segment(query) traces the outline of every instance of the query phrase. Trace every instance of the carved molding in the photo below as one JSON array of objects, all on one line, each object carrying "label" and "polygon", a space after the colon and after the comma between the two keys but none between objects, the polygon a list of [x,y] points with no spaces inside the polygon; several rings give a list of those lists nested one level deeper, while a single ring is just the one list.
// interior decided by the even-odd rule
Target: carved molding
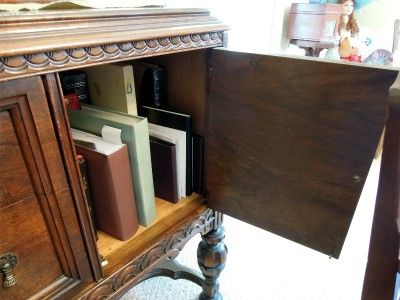
[{"label": "carved molding", "polygon": [[221,46],[223,42],[223,36],[222,32],[212,32],[210,33],[194,34],[170,37],[158,39],[134,41],[129,42],[94,46],[90,47],[69,49],[16,56],[4,57],[0,57],[0,80],[22,77],[34,74],[40,74],[70,69],[93,64],[97,64],[105,62],[112,62],[126,60],[131,58],[142,57],[153,55],[164,54],[172,52],[186,51],[191,49]]},{"label": "carved molding", "polygon": [[186,243],[196,234],[212,230],[214,225],[216,213],[212,209],[207,209],[192,221],[184,226],[179,230],[163,239],[151,249],[128,264],[113,275],[105,280],[82,298],[83,299],[97,299],[109,297],[117,293],[123,288],[128,286],[132,286],[139,281],[141,277],[151,270],[161,259],[168,257],[181,250]]}]

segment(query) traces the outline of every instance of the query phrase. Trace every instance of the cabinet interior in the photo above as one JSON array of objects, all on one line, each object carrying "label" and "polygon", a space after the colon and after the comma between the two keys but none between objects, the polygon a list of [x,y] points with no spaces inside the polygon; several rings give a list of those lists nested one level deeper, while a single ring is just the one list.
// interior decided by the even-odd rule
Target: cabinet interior
[{"label": "cabinet interior", "polygon": [[[120,267],[130,261],[132,257],[136,257],[150,248],[156,241],[160,240],[169,233],[172,233],[186,222],[200,213],[205,210],[205,202],[204,197],[193,192],[190,196],[182,198],[175,204],[156,197],[156,218],[150,226],[144,227],[140,225],[138,230],[133,237],[126,241],[119,240],[97,229],[97,249],[101,259],[103,259],[103,270],[104,276],[111,274]],[[140,60],[158,65],[167,69],[168,81],[168,102],[170,110],[191,115],[192,119],[193,132],[204,137],[205,129],[205,110],[206,88],[206,58],[207,50],[203,49],[201,50],[191,51],[174,54],[144,58]]]},{"label": "cabinet interior", "polygon": [[143,253],[147,249],[151,248],[154,243],[154,239],[160,240],[168,234],[179,228],[184,222],[200,213],[205,207],[204,201],[200,195],[193,193],[191,196],[180,199],[178,203],[174,204],[166,201],[162,199],[156,198],[156,217],[153,223],[149,227],[144,227],[140,225],[138,230],[133,237],[126,241],[119,240],[99,230],[97,232],[98,235],[97,246],[99,254],[108,262],[103,265],[103,271],[106,276],[111,273],[117,268],[122,266],[127,262],[131,260],[132,256],[136,257]]}]

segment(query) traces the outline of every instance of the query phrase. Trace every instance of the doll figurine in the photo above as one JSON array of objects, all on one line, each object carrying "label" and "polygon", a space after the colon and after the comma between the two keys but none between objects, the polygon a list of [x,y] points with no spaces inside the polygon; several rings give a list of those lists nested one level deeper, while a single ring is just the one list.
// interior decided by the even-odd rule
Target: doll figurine
[{"label": "doll figurine", "polygon": [[340,58],[346,60],[350,61],[361,62],[360,47],[360,43],[358,39],[359,29],[357,22],[354,16],[354,10],[355,0],[338,0],[338,4],[343,4],[343,13],[341,16],[338,31],[340,37],[339,44],[339,50],[338,48]]}]

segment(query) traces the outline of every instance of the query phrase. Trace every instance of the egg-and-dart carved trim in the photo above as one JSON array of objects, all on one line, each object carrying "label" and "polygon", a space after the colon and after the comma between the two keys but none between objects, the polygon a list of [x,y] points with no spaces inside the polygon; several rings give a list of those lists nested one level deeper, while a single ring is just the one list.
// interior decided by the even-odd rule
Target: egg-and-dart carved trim
[{"label": "egg-and-dart carved trim", "polygon": [[35,74],[40,74],[76,68],[106,62],[112,62],[130,59],[131,58],[143,57],[173,52],[186,51],[191,49],[221,46],[223,42],[223,32],[208,33],[185,35],[155,39],[135,41],[87,47],[77,48],[23,55],[6,57],[0,57],[0,80],[17,78]]}]

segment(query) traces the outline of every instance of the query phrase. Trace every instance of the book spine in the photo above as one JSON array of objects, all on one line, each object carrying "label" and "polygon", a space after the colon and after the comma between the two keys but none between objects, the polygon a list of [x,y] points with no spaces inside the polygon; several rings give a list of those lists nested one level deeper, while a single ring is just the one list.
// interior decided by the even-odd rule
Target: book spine
[{"label": "book spine", "polygon": [[64,94],[76,93],[77,96],[80,103],[90,103],[89,98],[87,79],[86,74],[81,71],[68,71],[60,74],[60,78],[62,87]]},{"label": "book spine", "polygon": [[140,104],[158,108],[168,108],[167,83],[167,70],[160,68],[147,68],[144,72],[140,90],[141,92],[140,98],[141,98]]},{"label": "book spine", "polygon": [[186,132],[186,195],[188,196],[192,194],[193,190],[193,172],[192,168],[193,154],[193,148],[192,133],[191,122],[187,126],[188,130]]},{"label": "book spine", "polygon": [[84,155],[77,155],[77,158],[80,172],[81,176],[81,180],[83,188],[84,194],[90,217],[93,230],[96,240],[98,239],[95,217],[95,209],[94,207],[90,189],[88,177],[87,167],[86,162],[83,156]]},{"label": "book spine", "polygon": [[167,74],[165,69],[160,68],[156,68],[152,70],[153,88],[153,106],[159,108],[168,108],[167,91]]}]

